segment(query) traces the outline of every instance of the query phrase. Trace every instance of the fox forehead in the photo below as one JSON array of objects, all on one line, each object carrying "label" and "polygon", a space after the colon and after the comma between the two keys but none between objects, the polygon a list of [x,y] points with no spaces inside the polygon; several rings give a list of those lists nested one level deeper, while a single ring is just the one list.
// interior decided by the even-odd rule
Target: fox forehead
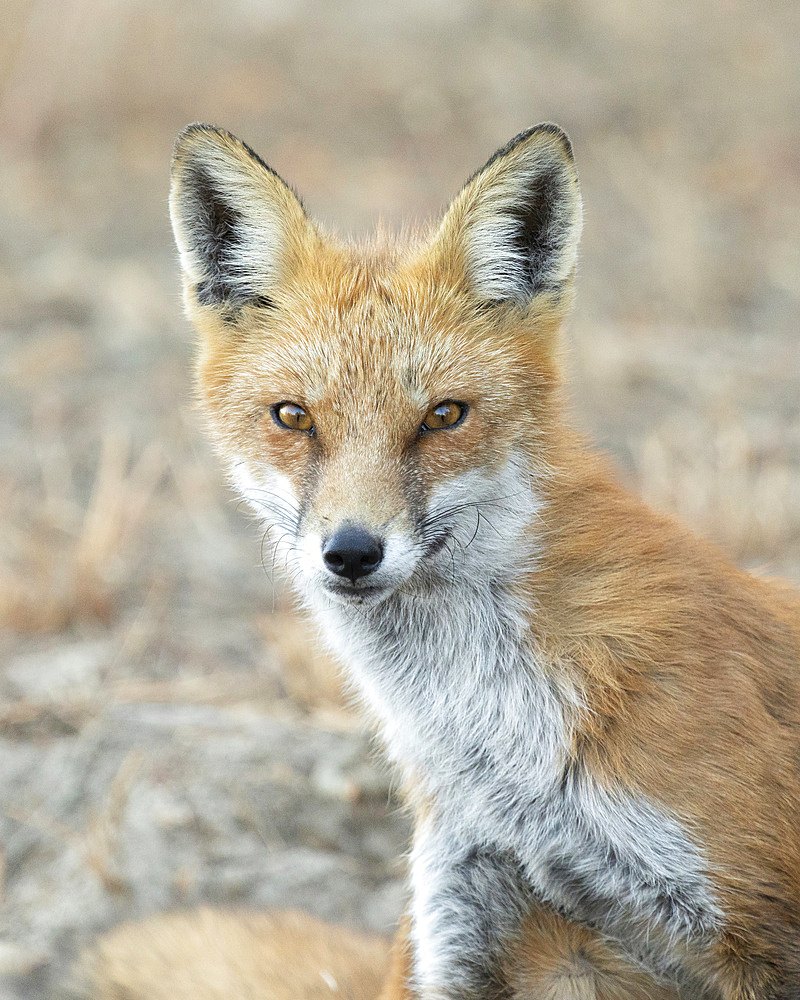
[{"label": "fox forehead", "polygon": [[441,400],[451,397],[469,403],[484,402],[497,409],[524,391],[530,398],[531,385],[550,383],[554,373],[546,350],[535,351],[535,337],[515,335],[513,328],[498,336],[497,319],[470,308],[447,290],[418,284],[408,288],[412,278],[396,273],[374,277],[355,292],[346,275],[339,279],[340,293],[332,283],[315,281],[313,275],[302,274],[297,284],[278,293],[270,306],[256,309],[239,318],[236,337],[226,338],[201,363],[202,379],[226,378],[228,392],[232,383],[270,404],[287,399],[309,406],[330,408],[332,414],[372,415],[390,412],[416,418]]}]

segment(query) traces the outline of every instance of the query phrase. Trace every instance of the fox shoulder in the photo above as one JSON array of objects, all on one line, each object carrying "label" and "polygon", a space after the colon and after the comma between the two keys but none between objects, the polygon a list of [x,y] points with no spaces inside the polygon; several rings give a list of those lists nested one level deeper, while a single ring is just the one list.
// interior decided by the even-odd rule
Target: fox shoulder
[{"label": "fox shoulder", "polygon": [[376,1000],[389,966],[389,946],[382,938],[325,923],[304,913],[290,911],[272,914],[236,912],[203,908],[193,911],[156,916],[141,922],[124,924],[100,938],[83,958],[79,971],[80,986],[76,994],[84,1000],[243,1000],[260,997],[272,1000]]}]

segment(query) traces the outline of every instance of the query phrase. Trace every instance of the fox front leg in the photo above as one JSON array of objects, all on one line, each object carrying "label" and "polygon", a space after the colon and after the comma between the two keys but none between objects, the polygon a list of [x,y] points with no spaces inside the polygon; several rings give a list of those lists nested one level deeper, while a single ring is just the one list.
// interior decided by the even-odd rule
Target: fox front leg
[{"label": "fox front leg", "polygon": [[426,1000],[494,1000],[511,996],[503,972],[508,948],[518,937],[522,920],[531,903],[530,890],[513,858],[507,854],[463,842],[443,834],[428,831],[418,834],[412,857],[412,910],[413,982],[419,995]]}]

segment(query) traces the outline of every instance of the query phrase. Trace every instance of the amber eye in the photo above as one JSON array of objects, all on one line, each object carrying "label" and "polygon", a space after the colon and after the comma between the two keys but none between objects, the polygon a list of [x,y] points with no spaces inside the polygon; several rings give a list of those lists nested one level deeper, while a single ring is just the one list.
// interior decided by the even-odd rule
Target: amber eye
[{"label": "amber eye", "polygon": [[297,404],[288,401],[273,405],[271,411],[273,418],[278,425],[288,429],[311,433],[314,428],[312,418],[304,408]]},{"label": "amber eye", "polygon": [[450,400],[445,400],[429,410],[421,426],[422,432],[455,427],[461,423],[466,415],[468,408],[465,404]]}]

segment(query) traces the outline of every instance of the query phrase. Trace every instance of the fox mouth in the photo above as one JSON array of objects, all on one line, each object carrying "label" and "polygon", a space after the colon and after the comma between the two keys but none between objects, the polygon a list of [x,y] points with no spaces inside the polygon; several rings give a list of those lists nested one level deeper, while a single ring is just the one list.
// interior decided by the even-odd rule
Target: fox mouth
[{"label": "fox mouth", "polygon": [[372,585],[355,586],[349,583],[329,582],[324,585],[324,589],[327,595],[344,604],[355,605],[374,603],[390,594],[393,588],[389,586]]}]

